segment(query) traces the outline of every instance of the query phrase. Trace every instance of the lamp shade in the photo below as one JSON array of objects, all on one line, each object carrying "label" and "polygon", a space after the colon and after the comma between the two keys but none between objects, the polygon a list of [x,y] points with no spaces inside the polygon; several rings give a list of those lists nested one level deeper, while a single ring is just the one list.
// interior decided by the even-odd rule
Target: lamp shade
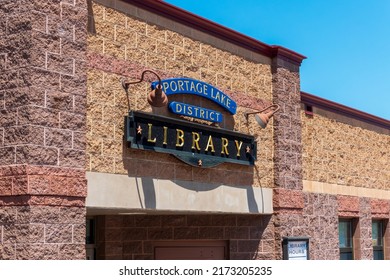
[{"label": "lamp shade", "polygon": [[264,114],[256,114],[255,117],[256,122],[260,125],[260,127],[264,129],[267,126],[269,119],[266,119],[264,116]]},{"label": "lamp shade", "polygon": [[[248,116],[252,114],[255,114],[255,118],[256,122],[260,125],[260,127],[264,129],[267,125],[271,117],[280,109],[279,105],[274,104],[260,111],[249,113],[244,113],[245,116],[248,122]],[[267,113],[262,113],[265,111],[272,108],[274,108],[275,109]]]},{"label": "lamp shade", "polygon": [[162,89],[161,85],[158,85],[155,89],[150,92],[147,97],[147,100],[150,105],[154,107],[162,107],[167,106],[168,100],[167,96],[166,95],[162,90]]}]

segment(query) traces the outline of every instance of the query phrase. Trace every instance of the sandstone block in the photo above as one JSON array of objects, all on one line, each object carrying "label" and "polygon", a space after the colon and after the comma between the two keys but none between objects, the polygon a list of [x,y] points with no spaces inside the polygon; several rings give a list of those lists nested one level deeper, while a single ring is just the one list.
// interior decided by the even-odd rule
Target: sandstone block
[{"label": "sandstone block", "polygon": [[59,259],[58,254],[58,245],[56,244],[37,244],[19,243],[21,244],[16,244],[16,259],[19,260],[52,260]]},{"label": "sandstone block", "polygon": [[70,260],[84,260],[86,259],[85,248],[85,244],[62,244],[60,245],[59,246],[59,258],[57,259]]},{"label": "sandstone block", "polygon": [[28,184],[28,177],[26,176],[18,176],[12,178],[12,183],[13,187],[12,192],[13,195],[24,195],[29,193]]},{"label": "sandstone block", "polygon": [[50,182],[50,178],[49,176],[45,176],[37,175],[39,176],[33,175],[32,175],[28,177],[29,182],[28,180],[29,193],[32,194],[53,194],[51,193]]},{"label": "sandstone block", "polygon": [[85,151],[81,150],[69,149],[60,149],[59,158],[59,164],[60,166],[76,168],[83,168],[85,165]]},{"label": "sandstone block", "polygon": [[74,65],[74,58],[65,57],[57,54],[53,54],[49,53],[47,55],[47,70],[60,73],[63,74],[70,75],[74,75],[75,71]]},{"label": "sandstone block", "polygon": [[47,224],[49,225],[45,225],[45,243],[72,243],[72,225],[66,225],[62,224],[58,225],[54,224]]},{"label": "sandstone block", "polygon": [[39,146],[28,145],[26,146],[16,146],[16,163],[21,164],[27,164],[50,165],[54,165],[54,166],[58,164],[58,150],[55,148],[47,148]]},{"label": "sandstone block", "polygon": [[49,17],[48,24],[48,32],[50,35],[57,36],[64,39],[71,40],[75,40],[76,36],[75,35],[75,26],[72,22],[64,20],[61,20],[59,16],[55,15],[57,16],[53,16]]},{"label": "sandstone block", "polygon": [[68,111],[72,111],[73,109],[73,95],[69,93],[60,92],[56,91],[48,91],[46,95],[46,106],[49,108],[59,110]]},{"label": "sandstone block", "polygon": [[304,198],[302,192],[298,190],[289,190],[281,188],[279,188],[274,190],[273,205],[278,208],[291,208],[302,209],[304,205]]},{"label": "sandstone block", "polygon": [[42,84],[46,90],[56,90],[60,89],[60,81],[59,77],[60,77],[59,73],[47,71],[48,70],[37,68],[31,69],[27,68],[23,73],[24,77],[24,84],[27,86],[35,86],[38,88],[43,88]]},{"label": "sandstone block", "polygon": [[72,148],[72,132],[68,130],[57,129],[51,128],[46,128],[45,131],[45,144],[46,146],[50,146],[62,148]]},{"label": "sandstone block", "polygon": [[114,165],[115,159],[111,157],[93,156],[95,157],[91,157],[91,171],[105,172],[110,173],[114,173]]},{"label": "sandstone block", "polygon": [[106,55],[114,57],[120,59],[125,59],[126,55],[126,50],[125,46],[119,43],[116,43],[112,41],[106,40],[104,40],[104,46],[103,53]]},{"label": "sandstone block", "polygon": [[0,243],[0,253],[2,260],[15,260],[15,245],[13,244],[6,244]]},{"label": "sandstone block", "polygon": [[45,90],[35,87],[27,87],[25,88],[19,88],[11,90],[4,91],[4,96],[5,108],[8,109],[17,108],[23,106],[30,105],[34,105],[44,107],[45,95]]},{"label": "sandstone block", "polygon": [[85,150],[86,148],[86,137],[84,132],[73,132],[73,145],[72,147],[77,150]]},{"label": "sandstone block", "polygon": [[3,165],[7,165],[14,164],[15,162],[15,148],[13,147],[6,147],[4,148],[0,148],[0,164]]},{"label": "sandstone block", "polygon": [[4,145],[8,146],[15,145],[26,144],[30,144],[43,145],[44,141],[44,129],[45,128],[27,125],[25,126],[18,126],[5,128],[4,133]]},{"label": "sandstone block", "polygon": [[184,46],[184,40],[183,36],[175,32],[168,30],[166,32],[166,42],[176,46]]},{"label": "sandstone block", "polygon": [[14,225],[4,225],[4,243],[43,243],[44,239],[44,225],[40,224],[18,224]]},{"label": "sandstone block", "polygon": [[18,122],[20,125],[29,124],[44,126],[51,127],[58,127],[59,121],[58,115],[58,111],[40,107],[32,106],[28,106],[24,107],[20,107],[18,110]]},{"label": "sandstone block", "polygon": [[60,120],[59,127],[63,129],[68,129],[76,131],[85,131],[86,125],[86,119],[84,115],[74,113],[64,112],[60,112],[59,117]]}]

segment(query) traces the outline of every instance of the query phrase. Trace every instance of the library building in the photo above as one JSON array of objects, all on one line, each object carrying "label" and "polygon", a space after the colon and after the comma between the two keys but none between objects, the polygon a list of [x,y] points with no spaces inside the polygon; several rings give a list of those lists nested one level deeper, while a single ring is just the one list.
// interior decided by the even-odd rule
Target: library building
[{"label": "library building", "polygon": [[41,0],[19,1],[3,0],[0,7],[0,260],[165,260],[298,260],[390,260],[390,121],[302,91],[300,87],[300,66],[307,57],[283,46],[269,45],[160,0]]}]

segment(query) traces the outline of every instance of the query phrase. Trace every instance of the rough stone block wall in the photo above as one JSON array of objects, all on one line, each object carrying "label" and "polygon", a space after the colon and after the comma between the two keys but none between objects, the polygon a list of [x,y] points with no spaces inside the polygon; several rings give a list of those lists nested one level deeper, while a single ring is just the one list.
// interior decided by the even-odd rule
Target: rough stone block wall
[{"label": "rough stone block wall", "polygon": [[358,224],[354,238],[355,246],[356,246],[355,255],[356,259],[373,259],[372,238],[372,220],[370,202],[370,198],[360,198],[359,203],[359,219]]},{"label": "rough stone block wall", "polygon": [[55,206],[47,206],[45,203],[44,206],[39,205],[21,206],[1,206],[0,209],[0,260],[22,260],[35,259],[39,260],[80,259],[85,259],[85,208],[81,207]]},{"label": "rough stone block wall", "polygon": [[305,206],[303,213],[305,221],[304,223],[307,228],[305,232],[310,238],[310,258],[314,260],[339,260],[338,221],[338,203],[337,196],[333,195],[305,193]]},{"label": "rough stone block wall", "polygon": [[[288,211],[289,215],[277,215],[275,225],[276,229],[276,234],[280,233],[279,238],[286,236],[306,236],[310,238],[310,259],[317,260],[339,260],[339,245],[338,226],[339,218],[355,219],[357,225],[353,236],[354,256],[355,259],[373,259],[372,236],[372,219],[377,219],[387,221],[390,213],[390,202],[385,200],[365,198],[350,196],[310,193],[305,191],[304,196],[304,208]],[[385,247],[389,236],[388,228],[385,232]],[[390,258],[385,249],[385,259]],[[385,227],[389,224],[385,222]],[[299,206],[299,203],[294,204]]]},{"label": "rough stone block wall", "polygon": [[[272,101],[272,85],[270,65],[245,59],[228,51],[220,49],[206,42],[207,40],[212,41],[208,35],[203,36],[205,41],[195,40],[181,34],[179,26],[176,31],[151,24],[156,15],[147,20],[131,16],[133,6],[119,1],[93,1],[90,6],[89,19],[88,51],[89,67],[88,73],[87,156],[86,171],[128,174],[132,176],[148,176],[156,178],[190,180],[217,183],[228,183],[232,185],[248,185],[273,187],[273,152],[272,125],[262,131],[253,119],[247,126],[242,111],[262,109]],[[128,150],[123,142],[123,118],[127,113],[127,103],[125,94],[119,79],[124,76],[131,80],[138,80],[144,69],[156,70],[162,78],[175,77],[188,77],[204,81],[218,87],[232,97],[240,105],[236,116],[223,125],[245,133],[256,134],[259,145],[256,168],[230,164],[223,164],[216,168],[206,169],[193,168],[170,156],[142,151]],[[147,76],[148,81],[129,86],[131,110],[153,111],[146,101],[146,96],[149,91],[150,81],[156,80],[154,76]],[[162,109],[152,108],[162,114],[169,114]],[[161,162],[158,166],[166,166],[162,173],[156,163]],[[214,105],[202,99],[208,107]],[[171,117],[178,117],[172,113]]]},{"label": "rough stone block wall", "polygon": [[[354,245],[354,255],[355,259],[373,259],[372,236],[372,220],[375,219],[384,221],[384,226],[388,227],[388,223],[390,215],[390,201],[386,200],[361,197],[347,196],[338,195],[337,198],[338,210],[337,214],[339,218],[348,218],[355,219],[356,224],[357,224],[353,239]],[[390,255],[386,249],[388,245],[386,243],[389,239],[390,233],[388,228],[385,231],[384,239],[385,243],[385,259],[389,259]]]},{"label": "rough stone block wall", "polygon": [[347,124],[316,114],[313,116],[305,116],[302,111],[302,122],[303,160],[303,179],[308,180],[348,186],[352,186],[368,188],[390,190],[390,133],[380,133],[367,129]]},{"label": "rough stone block wall", "polygon": [[[339,218],[352,218],[356,224],[353,241],[354,245],[354,259],[373,259],[372,236],[372,219],[381,219],[387,224],[390,217],[390,202],[379,197],[371,195],[365,196],[361,190],[367,189],[388,191],[390,187],[390,149],[390,136],[387,129],[380,129],[360,124],[356,121],[346,120],[335,114],[325,113],[318,109],[313,116],[307,115],[302,111],[303,171],[303,180],[325,183],[329,186],[336,186],[340,191],[345,187],[345,192],[352,195],[337,195],[337,202],[334,206],[337,210],[330,218],[329,225],[323,224],[323,228],[333,229],[333,234],[337,239],[329,240],[332,247],[338,246],[337,225]],[[334,196],[327,194],[314,194],[306,193],[307,196]],[[310,203],[305,203],[306,210],[313,207]],[[312,241],[323,243],[319,236]],[[387,228],[385,235],[386,241],[390,233]],[[319,258],[328,257],[319,251]],[[323,205],[318,205],[317,212],[323,209]],[[336,254],[330,258],[338,259],[338,249]],[[385,252],[385,258],[389,259],[389,255]]]},{"label": "rough stone block wall", "polygon": [[333,195],[305,193],[299,203],[295,203],[295,207],[284,205],[284,208],[279,208],[275,218],[275,240],[279,243],[285,237],[309,237],[310,260],[339,260],[338,235],[338,220],[337,211],[338,203],[337,196]]},{"label": "rough stone block wall", "polygon": [[388,220],[385,224],[385,228],[384,245],[384,258],[385,260],[389,260],[390,258],[390,223]]},{"label": "rough stone block wall", "polygon": [[34,166],[28,165],[0,166],[0,259],[85,259],[85,217],[86,213],[85,206],[86,186],[85,171],[66,168]]},{"label": "rough stone block wall", "polygon": [[294,236],[308,236],[308,230],[305,226],[306,221],[303,215],[304,199],[302,191],[302,160],[301,155],[302,149],[301,130],[300,107],[300,88],[299,65],[290,61],[281,54],[278,54],[273,60],[272,64],[273,80],[273,102],[281,106],[279,113],[275,114],[274,119],[274,193],[273,203],[275,218],[275,250],[277,259],[282,259],[282,241],[283,237]]},{"label": "rough stone block wall", "polygon": [[275,57],[273,64],[273,102],[281,106],[280,112],[274,115],[274,130],[275,152],[274,164],[275,166],[275,187],[293,190],[302,190],[302,143],[301,128],[300,105],[300,87],[299,66],[290,63],[281,57]]},{"label": "rough stone block wall", "polygon": [[98,259],[154,259],[153,246],[155,241],[212,240],[229,240],[229,259],[252,260],[274,259],[274,239],[271,216],[238,215],[134,215],[132,216],[99,216],[97,219],[97,233],[96,250]]},{"label": "rough stone block wall", "polygon": [[[0,10],[0,179],[0,226],[2,233],[0,244],[0,258],[23,259],[40,259],[85,258],[84,242],[86,181],[85,177],[86,71],[85,53],[86,47],[87,8],[85,1],[7,1],[1,1]],[[67,216],[67,220],[61,220],[62,213]]]}]

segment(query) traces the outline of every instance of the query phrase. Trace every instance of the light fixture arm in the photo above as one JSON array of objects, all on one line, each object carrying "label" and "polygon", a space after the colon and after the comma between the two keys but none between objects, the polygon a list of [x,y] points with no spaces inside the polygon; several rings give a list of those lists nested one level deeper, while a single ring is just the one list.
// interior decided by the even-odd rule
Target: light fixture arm
[{"label": "light fixture arm", "polygon": [[[147,69],[142,72],[140,80],[131,82],[127,82],[124,78],[121,81],[122,87],[123,87],[126,93],[128,106],[128,110],[130,110],[130,102],[128,90],[129,89],[129,85],[134,84],[140,83],[145,80],[145,75],[146,73],[150,73],[154,74],[157,78],[159,82],[155,90],[156,91],[154,91],[148,95],[148,101],[150,105],[158,107],[165,106],[167,103],[167,98],[165,94],[162,90],[162,84],[160,76],[155,72],[153,70]],[[159,102],[159,104],[155,104],[153,103],[155,98],[160,99],[156,102]],[[153,93],[153,97],[151,97],[152,93]],[[154,98],[153,100],[151,99]]]},{"label": "light fixture arm", "polygon": [[148,73],[148,72],[153,74],[158,78],[159,82],[159,87],[161,87],[161,79],[157,73],[151,70],[147,69],[142,72],[140,80],[131,82],[125,82],[125,79],[122,79],[122,87],[126,90],[127,90],[130,84],[135,84],[140,83],[145,80],[144,79],[145,74]]},{"label": "light fixture arm", "polygon": [[277,108],[273,111],[273,114],[277,112],[278,110],[279,112],[280,106],[276,104],[272,104],[274,105],[271,105],[259,111],[251,112],[245,112],[244,115],[247,120],[248,118],[248,116],[254,114],[262,113],[273,107]]}]

